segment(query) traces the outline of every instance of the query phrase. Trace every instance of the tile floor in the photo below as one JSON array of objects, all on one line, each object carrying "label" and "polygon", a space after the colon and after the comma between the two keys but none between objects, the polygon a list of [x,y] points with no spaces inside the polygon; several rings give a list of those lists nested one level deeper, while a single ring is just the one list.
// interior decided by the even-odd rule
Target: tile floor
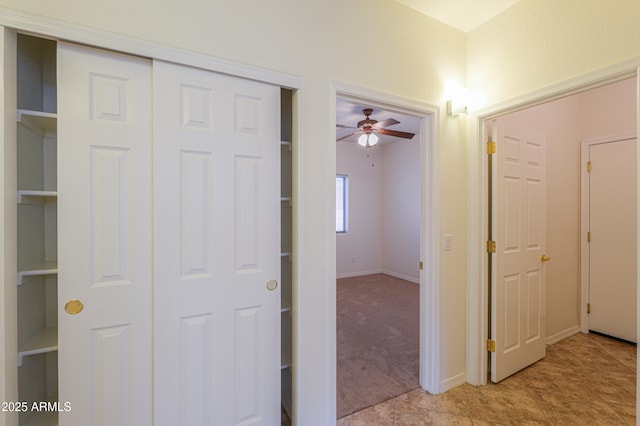
[{"label": "tile floor", "polygon": [[595,335],[578,334],[547,347],[547,355],[544,359],[498,384],[476,387],[466,384],[439,395],[432,395],[420,389],[414,390],[380,404],[368,408],[338,420],[337,426],[372,425],[378,426],[395,425],[517,425],[526,424],[549,425],[635,425],[636,379],[636,346]]}]

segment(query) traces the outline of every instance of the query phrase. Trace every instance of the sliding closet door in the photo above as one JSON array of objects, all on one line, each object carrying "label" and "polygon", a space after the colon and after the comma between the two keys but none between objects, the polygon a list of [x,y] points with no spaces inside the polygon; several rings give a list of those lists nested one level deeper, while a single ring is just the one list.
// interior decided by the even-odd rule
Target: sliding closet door
[{"label": "sliding closet door", "polygon": [[151,65],[149,61],[109,52],[59,42],[58,56],[58,140],[59,372],[59,399],[70,402],[70,411],[60,413],[60,425],[150,425],[152,421],[152,379],[151,202]]},{"label": "sliding closet door", "polygon": [[280,221],[279,212],[280,88],[269,85],[161,62],[154,62],[154,322],[155,421],[157,425],[246,424],[274,425],[280,423],[280,287]]}]

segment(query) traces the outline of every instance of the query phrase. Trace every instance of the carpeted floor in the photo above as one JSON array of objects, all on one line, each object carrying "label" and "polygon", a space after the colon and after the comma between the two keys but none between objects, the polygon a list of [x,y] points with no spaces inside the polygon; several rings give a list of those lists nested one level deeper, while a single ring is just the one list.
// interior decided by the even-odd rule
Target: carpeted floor
[{"label": "carpeted floor", "polygon": [[339,418],[395,397],[419,386],[419,285],[411,282],[383,274],[337,279],[337,413]]}]

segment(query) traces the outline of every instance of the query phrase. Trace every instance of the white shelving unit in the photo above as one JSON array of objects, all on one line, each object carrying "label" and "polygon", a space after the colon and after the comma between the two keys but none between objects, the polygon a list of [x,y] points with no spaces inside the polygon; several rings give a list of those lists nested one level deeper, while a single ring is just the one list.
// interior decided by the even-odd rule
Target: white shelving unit
[{"label": "white shelving unit", "polygon": [[[17,39],[17,133],[16,147],[17,155],[17,257],[18,399],[29,403],[58,400],[57,354],[58,346],[57,309],[57,185],[56,46],[56,42],[18,34]],[[54,425],[58,423],[57,413],[20,412],[19,421],[20,425],[37,424]]]},{"label": "white shelving unit", "polygon": [[26,190],[17,190],[17,204],[42,204],[57,197],[57,192],[55,191]]},{"label": "white shelving unit", "polygon": [[292,411],[292,397],[294,360],[293,349],[293,293],[292,272],[293,264],[292,213],[294,204],[292,186],[293,177],[292,172],[292,115],[293,111],[292,102],[293,92],[282,88],[281,93],[281,219],[281,399],[282,405],[290,418],[293,418]]},{"label": "white shelving unit", "polygon": [[48,133],[54,135],[56,134],[57,120],[57,113],[39,111],[24,109],[17,109],[17,121],[23,125],[39,133],[44,134]]}]

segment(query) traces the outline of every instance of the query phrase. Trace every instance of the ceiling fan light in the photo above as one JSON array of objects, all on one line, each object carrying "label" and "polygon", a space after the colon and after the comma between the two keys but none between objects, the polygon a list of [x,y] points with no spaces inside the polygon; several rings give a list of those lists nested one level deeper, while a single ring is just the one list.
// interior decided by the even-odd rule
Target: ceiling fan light
[{"label": "ceiling fan light", "polygon": [[371,147],[376,145],[378,141],[378,136],[373,133],[363,133],[358,139],[358,144],[364,147]]}]

